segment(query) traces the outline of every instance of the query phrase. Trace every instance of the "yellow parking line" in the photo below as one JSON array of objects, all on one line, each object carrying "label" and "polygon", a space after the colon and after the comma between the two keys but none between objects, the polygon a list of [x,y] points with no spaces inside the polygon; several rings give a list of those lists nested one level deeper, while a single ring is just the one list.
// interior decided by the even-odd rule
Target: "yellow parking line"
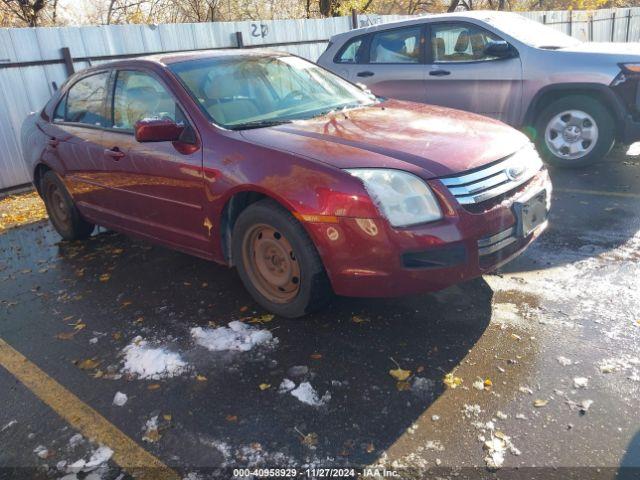
[{"label": "yellow parking line", "polygon": [[609,196],[627,198],[640,198],[640,194],[625,192],[605,191],[595,190],[577,189],[555,188],[554,187],[554,191],[558,192],[569,193],[575,193],[589,195],[605,196]]},{"label": "yellow parking line", "polygon": [[0,365],[14,376],[41,400],[72,426],[86,437],[111,448],[114,452],[112,460],[129,473],[138,479],[159,479],[176,480],[181,479],[179,475],[154,456],[149,453],[92,408],[83,402],[79,398],[49,376],[38,367],[0,338]]}]

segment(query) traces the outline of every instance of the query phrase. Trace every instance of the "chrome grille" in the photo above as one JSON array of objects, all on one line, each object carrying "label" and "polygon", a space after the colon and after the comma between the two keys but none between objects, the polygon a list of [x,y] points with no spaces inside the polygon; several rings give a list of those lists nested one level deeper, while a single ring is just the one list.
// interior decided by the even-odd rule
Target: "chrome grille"
[{"label": "chrome grille", "polygon": [[465,205],[477,204],[505,193],[523,184],[533,177],[543,166],[539,156],[532,145],[524,148],[502,160],[480,169],[454,177],[439,178],[441,182],[445,185],[460,204]]}]

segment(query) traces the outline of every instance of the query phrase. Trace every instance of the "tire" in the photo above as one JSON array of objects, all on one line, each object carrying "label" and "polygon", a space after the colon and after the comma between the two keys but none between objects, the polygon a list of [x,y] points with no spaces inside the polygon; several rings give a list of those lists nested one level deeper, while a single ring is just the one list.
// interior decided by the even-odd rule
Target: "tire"
[{"label": "tire", "polygon": [[600,101],[585,95],[568,95],[553,102],[543,109],[535,121],[536,143],[538,150],[544,160],[551,165],[566,168],[582,168],[603,159],[609,152],[613,146],[615,138],[615,121],[608,109]]},{"label": "tire", "polygon": [[70,240],[84,239],[90,236],[94,229],[95,225],[84,220],[81,216],[64,184],[57,174],[52,171],[47,171],[44,175],[41,182],[41,190],[49,218],[54,227],[63,239]]},{"label": "tire", "polygon": [[319,310],[329,302],[333,294],[330,284],[320,257],[313,243],[302,226],[288,211],[272,200],[266,199],[250,205],[239,216],[233,228],[231,243],[233,260],[244,285],[256,302],[268,310],[283,317],[294,318]]}]

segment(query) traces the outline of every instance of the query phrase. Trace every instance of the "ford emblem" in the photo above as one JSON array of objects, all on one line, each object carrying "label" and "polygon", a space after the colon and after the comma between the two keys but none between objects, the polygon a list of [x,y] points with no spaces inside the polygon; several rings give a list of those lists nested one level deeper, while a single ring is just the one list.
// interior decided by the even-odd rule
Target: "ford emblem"
[{"label": "ford emblem", "polygon": [[508,179],[512,181],[516,181],[522,178],[527,168],[523,165],[514,165],[509,167],[505,170],[505,173]]}]

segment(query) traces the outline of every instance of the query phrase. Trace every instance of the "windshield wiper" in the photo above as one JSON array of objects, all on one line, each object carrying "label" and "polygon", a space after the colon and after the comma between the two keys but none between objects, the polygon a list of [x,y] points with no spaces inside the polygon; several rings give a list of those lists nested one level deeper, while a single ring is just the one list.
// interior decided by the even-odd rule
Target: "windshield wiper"
[{"label": "windshield wiper", "polygon": [[260,120],[248,122],[236,125],[229,126],[228,128],[232,130],[240,130],[260,128],[270,127],[279,125],[284,124],[291,123],[291,120],[286,120],[280,119],[278,120]]}]

